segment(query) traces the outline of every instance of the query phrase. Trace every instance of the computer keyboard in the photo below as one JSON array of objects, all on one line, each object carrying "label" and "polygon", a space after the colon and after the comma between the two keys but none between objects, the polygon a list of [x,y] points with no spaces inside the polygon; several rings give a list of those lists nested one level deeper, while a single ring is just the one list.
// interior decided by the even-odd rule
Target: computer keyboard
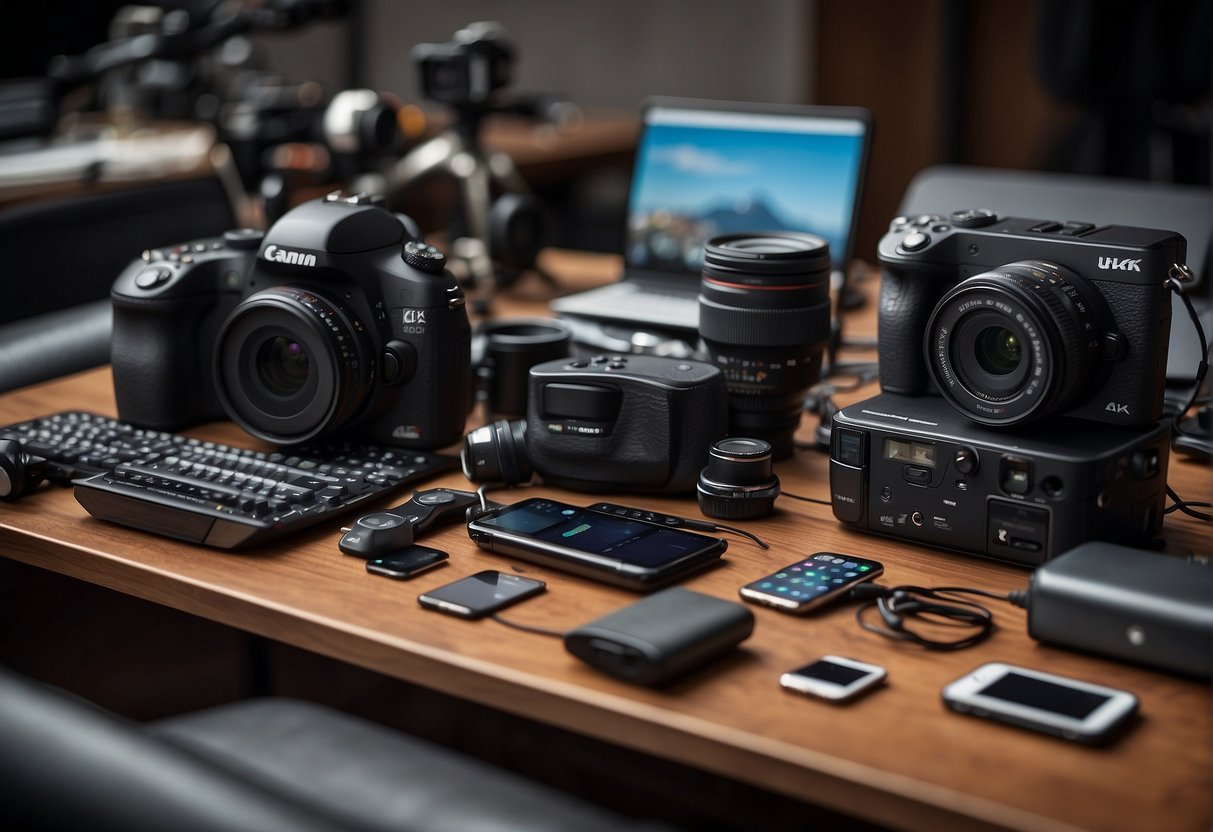
[{"label": "computer keyboard", "polygon": [[253,451],[154,430],[144,429],[106,417],[83,412],[64,412],[0,428],[0,438],[19,439],[27,451],[46,458],[49,481],[74,485],[76,499],[94,517],[167,536],[226,549],[268,542],[341,513],[379,495],[395,491],[458,467],[457,458],[430,453],[370,445],[338,444],[292,448],[271,452]]}]

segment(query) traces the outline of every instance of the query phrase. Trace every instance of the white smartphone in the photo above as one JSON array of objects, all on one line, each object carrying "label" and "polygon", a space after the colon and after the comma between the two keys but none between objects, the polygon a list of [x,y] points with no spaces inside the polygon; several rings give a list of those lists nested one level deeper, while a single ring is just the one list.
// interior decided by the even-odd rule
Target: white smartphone
[{"label": "white smartphone", "polygon": [[1089,744],[1105,742],[1117,734],[1137,711],[1139,703],[1135,695],[1125,691],[1002,663],[989,663],[944,687],[942,695],[947,706],[958,712],[988,718]]},{"label": "white smartphone", "polygon": [[780,685],[792,691],[836,702],[849,701],[883,683],[887,675],[885,668],[843,657],[829,655],[798,669],[782,674],[780,678]]}]

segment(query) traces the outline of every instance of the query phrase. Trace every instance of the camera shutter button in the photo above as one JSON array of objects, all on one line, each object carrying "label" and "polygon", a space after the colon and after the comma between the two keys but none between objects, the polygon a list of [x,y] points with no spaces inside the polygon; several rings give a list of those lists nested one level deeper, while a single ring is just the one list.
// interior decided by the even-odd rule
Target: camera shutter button
[{"label": "camera shutter button", "polygon": [[172,277],[172,272],[168,267],[156,265],[147,267],[138,273],[134,280],[136,287],[146,290],[151,290],[157,288],[167,282]]},{"label": "camera shutter button", "polygon": [[246,228],[239,229],[232,229],[224,232],[223,237],[225,244],[231,249],[243,251],[257,250],[264,238],[264,233],[258,230]]},{"label": "camera shutter button", "polygon": [[380,381],[388,385],[396,385],[402,383],[412,377],[416,369],[416,349],[410,344],[404,341],[394,340],[386,344],[381,360]]},{"label": "camera shutter button", "polygon": [[930,236],[924,233],[916,231],[909,234],[904,237],[901,243],[901,247],[904,251],[913,252],[923,249],[930,244]]},{"label": "camera shutter button", "polygon": [[408,265],[430,274],[441,274],[445,268],[446,262],[444,254],[433,246],[421,242],[409,240],[405,243],[402,250],[402,257]]}]

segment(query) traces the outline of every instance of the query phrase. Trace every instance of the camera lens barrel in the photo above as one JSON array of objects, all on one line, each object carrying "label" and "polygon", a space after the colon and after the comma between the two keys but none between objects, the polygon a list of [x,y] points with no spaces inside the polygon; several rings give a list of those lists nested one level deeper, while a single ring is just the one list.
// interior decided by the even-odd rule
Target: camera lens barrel
[{"label": "camera lens barrel", "polygon": [[717,236],[706,243],[699,306],[699,332],[705,350],[724,373],[729,388],[730,434],[760,437],[771,443],[776,459],[792,455],[792,435],[799,424],[804,393],[820,379],[822,354],[830,333],[830,258],[828,242],[817,235],[793,232],[760,232]]},{"label": "camera lens barrel", "polygon": [[294,444],[309,441],[343,426],[359,411],[373,387],[374,353],[365,326],[342,306],[309,290],[285,286],[258,291],[238,304],[218,331],[215,354],[215,374],[218,397],[228,415],[249,433],[274,444]]},{"label": "camera lens barrel", "polygon": [[1103,359],[1104,335],[1112,329],[1112,316],[1101,294],[1079,275],[1062,266],[1042,261],[1020,261],[968,278],[950,289],[938,302],[928,324],[924,346],[926,364],[944,398],[971,419],[984,424],[1009,425],[1029,422],[1071,408],[1103,383],[1108,371]]},{"label": "camera lens barrel", "polygon": [[774,511],[774,502],[780,492],[780,483],[772,468],[772,446],[764,440],[742,437],[730,437],[713,444],[709,450],[708,463],[701,473],[697,485],[697,499],[702,512],[708,516],[723,519],[752,519],[769,515]]}]

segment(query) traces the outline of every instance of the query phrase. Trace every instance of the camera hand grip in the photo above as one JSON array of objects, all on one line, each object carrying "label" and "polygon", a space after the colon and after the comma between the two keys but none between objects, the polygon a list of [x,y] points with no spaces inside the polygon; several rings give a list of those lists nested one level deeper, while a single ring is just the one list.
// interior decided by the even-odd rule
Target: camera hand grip
[{"label": "camera hand grip", "polygon": [[878,350],[881,386],[883,391],[912,395],[925,393],[929,386],[929,379],[923,356],[923,343],[926,325],[940,292],[939,284],[916,275],[906,275],[887,269],[882,272],[878,324]]}]

